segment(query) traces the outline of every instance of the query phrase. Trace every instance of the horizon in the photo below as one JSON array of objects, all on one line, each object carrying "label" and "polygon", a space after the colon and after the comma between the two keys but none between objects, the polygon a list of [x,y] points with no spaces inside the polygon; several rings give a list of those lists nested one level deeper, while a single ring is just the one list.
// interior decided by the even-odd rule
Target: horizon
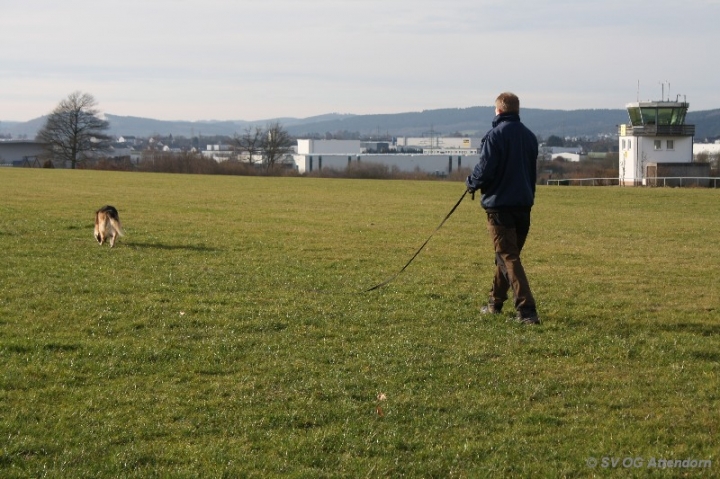
[{"label": "horizon", "polygon": [[[128,118],[132,118],[164,122],[207,123],[241,122],[250,123],[256,123],[280,120],[284,119],[297,120],[305,120],[316,117],[320,117],[333,115],[344,116],[398,115],[403,114],[421,113],[428,111],[480,108],[495,108],[486,104],[466,107],[444,107],[412,111],[401,111],[389,113],[362,113],[364,114],[330,112],[302,117],[297,117],[285,115],[277,117],[249,120],[238,118],[218,120],[220,119],[201,119],[197,120],[179,119],[167,119],[134,115],[121,115],[110,112],[100,112],[102,117],[108,115],[117,117]],[[529,106],[527,107],[521,107],[520,115],[525,110],[556,111],[574,112],[572,111],[613,110],[625,110],[625,107],[611,108],[576,108],[572,109],[550,108],[537,108]],[[48,112],[47,114],[35,117],[28,120],[16,120],[0,118],[0,127],[5,123],[26,123],[43,118],[52,112]],[[702,112],[707,111],[720,110],[720,108],[704,109],[698,109],[694,110],[691,108],[687,112]],[[640,100],[643,101],[659,101],[657,100]]]}]

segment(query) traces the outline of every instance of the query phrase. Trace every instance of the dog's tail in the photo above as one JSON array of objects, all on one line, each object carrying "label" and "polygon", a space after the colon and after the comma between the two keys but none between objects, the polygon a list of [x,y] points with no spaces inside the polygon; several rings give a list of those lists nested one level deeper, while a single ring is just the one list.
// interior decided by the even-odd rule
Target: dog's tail
[{"label": "dog's tail", "polygon": [[122,228],[122,226],[119,219],[112,217],[110,217],[110,222],[113,227],[117,232],[120,237],[124,236],[125,234]]},{"label": "dog's tail", "polygon": [[119,236],[124,236],[124,232],[121,225],[118,212],[116,208],[109,205],[107,205],[98,210],[106,213],[106,217],[113,229],[117,232]]}]

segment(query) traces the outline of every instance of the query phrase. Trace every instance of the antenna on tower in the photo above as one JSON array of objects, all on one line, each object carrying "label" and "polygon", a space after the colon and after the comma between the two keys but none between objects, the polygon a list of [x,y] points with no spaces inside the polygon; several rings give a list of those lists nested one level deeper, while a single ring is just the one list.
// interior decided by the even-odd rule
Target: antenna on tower
[{"label": "antenna on tower", "polygon": [[661,83],[662,88],[661,93],[661,101],[666,101],[665,92],[665,86],[667,83],[667,93],[668,91],[667,97],[667,101],[670,101],[670,81],[666,80],[662,82]]},{"label": "antenna on tower", "polygon": [[639,104],[640,87],[640,81],[638,78],[637,85],[637,101]]}]

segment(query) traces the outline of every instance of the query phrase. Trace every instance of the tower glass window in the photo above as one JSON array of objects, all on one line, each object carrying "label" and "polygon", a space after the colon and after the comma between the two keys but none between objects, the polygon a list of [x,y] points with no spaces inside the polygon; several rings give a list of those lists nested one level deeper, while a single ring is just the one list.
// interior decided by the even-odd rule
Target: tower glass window
[{"label": "tower glass window", "polygon": [[632,126],[655,125],[663,126],[676,125],[683,125],[685,121],[688,105],[687,103],[671,102],[645,102],[626,106],[630,119]]},{"label": "tower glass window", "polygon": [[672,108],[658,108],[658,125],[668,125],[672,124],[672,121],[674,109]]},{"label": "tower glass window", "polygon": [[642,116],[640,110],[640,108],[636,107],[632,107],[634,108],[628,108],[629,117],[630,117],[631,124],[635,126],[642,125]]},{"label": "tower glass window", "polygon": [[687,111],[687,108],[674,108],[671,123],[673,125],[680,125],[684,124]]},{"label": "tower glass window", "polygon": [[657,124],[657,108],[641,108],[642,120],[645,125],[650,125]]}]

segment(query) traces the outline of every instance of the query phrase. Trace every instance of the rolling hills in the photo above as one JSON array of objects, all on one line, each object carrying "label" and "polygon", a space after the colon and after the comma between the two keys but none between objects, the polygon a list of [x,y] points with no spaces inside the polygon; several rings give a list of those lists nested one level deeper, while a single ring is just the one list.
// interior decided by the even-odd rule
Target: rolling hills
[{"label": "rolling hills", "polygon": [[[457,133],[472,136],[480,135],[489,128],[494,112],[491,106],[476,106],[465,108],[451,108],[389,114],[354,115],[333,113],[305,118],[278,118],[255,121],[169,121],[129,116],[105,115],[110,123],[110,134],[117,135],[147,137],[155,135],[192,137],[199,136],[231,136],[250,127],[263,126],[270,122],[278,121],[294,136],[298,137],[349,132],[372,137],[436,135],[445,136]],[[564,137],[596,137],[617,134],[617,125],[628,121],[626,111],[622,109],[549,110],[528,108],[521,111],[522,120],[541,137],[553,135]],[[696,125],[696,141],[720,137],[720,109],[688,112],[687,123]],[[46,121],[44,116],[25,122],[14,122],[0,121],[0,134],[10,135],[14,138],[22,137],[33,138]]]}]

